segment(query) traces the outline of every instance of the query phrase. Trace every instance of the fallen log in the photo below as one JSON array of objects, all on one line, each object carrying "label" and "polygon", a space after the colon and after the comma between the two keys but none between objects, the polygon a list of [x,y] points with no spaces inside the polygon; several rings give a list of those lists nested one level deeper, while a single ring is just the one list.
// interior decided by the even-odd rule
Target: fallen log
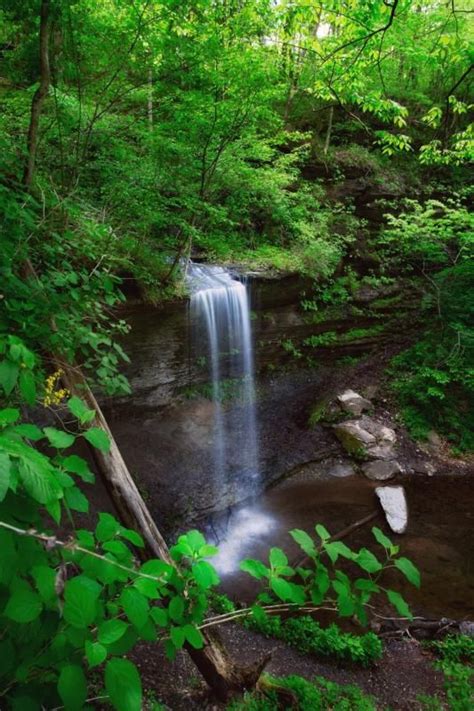
[{"label": "fallen log", "polygon": [[474,622],[466,621],[461,621],[448,618],[432,619],[417,617],[412,620],[408,620],[397,618],[385,618],[373,619],[371,623],[371,629],[381,637],[386,638],[393,638],[410,637],[421,640],[432,639],[441,639],[450,634],[466,634],[470,629],[474,631]]}]

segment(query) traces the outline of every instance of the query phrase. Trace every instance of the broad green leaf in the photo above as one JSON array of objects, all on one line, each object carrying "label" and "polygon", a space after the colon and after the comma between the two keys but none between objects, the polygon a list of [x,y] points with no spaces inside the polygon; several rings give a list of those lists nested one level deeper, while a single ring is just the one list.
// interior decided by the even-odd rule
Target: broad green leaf
[{"label": "broad green leaf", "polygon": [[367,548],[362,548],[359,552],[354,558],[354,561],[364,570],[370,573],[377,572],[382,569],[382,566],[373,553],[371,553]]},{"label": "broad green leaf", "polygon": [[366,592],[374,593],[379,592],[379,587],[373,581],[364,578],[360,578],[355,581],[354,585],[355,589],[360,590]]},{"label": "broad green leaf", "polygon": [[36,397],[36,385],[35,378],[31,370],[21,369],[19,376],[19,383],[20,391],[27,404],[31,406],[35,405]]},{"label": "broad green leaf", "polygon": [[81,424],[85,424],[91,422],[95,418],[96,414],[94,410],[89,409],[81,399],[76,396],[71,397],[67,404],[70,411],[80,422]]},{"label": "broad green leaf", "polygon": [[0,502],[4,500],[10,485],[11,463],[10,457],[5,453],[0,451]]},{"label": "broad green leaf", "polygon": [[20,416],[20,411],[15,408],[8,408],[0,410],[0,426],[12,424],[18,420]]},{"label": "broad green leaf", "polygon": [[103,452],[108,453],[110,449],[111,444],[110,439],[108,435],[105,431],[100,428],[96,427],[92,427],[83,433],[83,435],[88,442],[97,449]]},{"label": "broad green leaf", "polygon": [[324,526],[318,523],[315,527],[316,532],[321,539],[322,541],[326,541],[330,538],[330,534]]},{"label": "broad green leaf", "polygon": [[81,491],[75,486],[74,486],[65,490],[65,499],[67,504],[69,508],[75,511],[82,513],[87,513],[89,509],[89,501]]},{"label": "broad green leaf", "polygon": [[87,483],[93,483],[95,478],[94,475],[90,470],[87,462],[82,458],[73,454],[63,459],[61,463],[62,466],[66,471],[77,474],[81,479]]},{"label": "broad green leaf", "polygon": [[206,544],[199,549],[199,556],[204,558],[208,557],[212,557],[218,554],[219,550],[217,547],[210,545]]},{"label": "broad green leaf", "polygon": [[149,575],[155,576],[158,578],[166,578],[172,573],[174,569],[171,565],[160,560],[155,559],[146,562],[140,567],[140,572]]},{"label": "broad green leaf", "polygon": [[66,711],[80,711],[82,708],[87,697],[87,683],[82,668],[77,665],[68,664],[61,669],[57,685],[59,694],[64,704]]},{"label": "broad green leaf", "polygon": [[176,622],[181,622],[184,612],[184,602],[182,598],[177,596],[172,599],[168,607],[168,613],[171,619]]},{"label": "broad green leaf", "polygon": [[372,527],[372,532],[377,542],[381,545],[387,550],[391,549],[393,545],[389,538],[377,527]]},{"label": "broad green leaf", "polygon": [[19,370],[19,366],[15,363],[8,360],[5,360],[0,363],[0,385],[2,386],[6,396],[9,396],[14,388],[17,381]]},{"label": "broad green leaf", "polygon": [[191,568],[194,579],[200,588],[207,589],[215,585],[218,585],[220,581],[219,577],[211,564],[206,561],[200,561],[195,564]]},{"label": "broad green leaf", "polygon": [[168,624],[168,616],[167,611],[162,608],[158,607],[153,607],[151,611],[151,616],[157,625],[161,627],[166,627]]},{"label": "broad green leaf", "polygon": [[394,560],[395,565],[405,576],[410,583],[419,588],[421,583],[420,573],[419,571],[410,560],[404,557],[399,558]]},{"label": "broad green leaf", "polygon": [[402,616],[411,620],[413,617],[411,612],[406,602],[402,596],[398,592],[390,590],[387,590],[386,593],[387,597],[392,605],[396,608],[397,612]]},{"label": "broad green leaf", "polygon": [[[199,551],[206,543],[204,536],[200,532],[196,530],[191,530],[182,537],[185,538],[188,544],[194,552],[198,553]],[[180,543],[182,536],[178,540]]]},{"label": "broad green leaf", "polygon": [[240,570],[249,574],[253,577],[259,580],[264,577],[268,577],[270,571],[261,561],[252,559],[246,559],[240,563]]},{"label": "broad green leaf", "polygon": [[3,613],[8,618],[19,623],[28,623],[38,618],[43,608],[42,601],[38,594],[27,589],[15,591],[11,596],[7,604]]},{"label": "broad green leaf", "polygon": [[351,595],[346,591],[339,593],[337,600],[337,606],[339,614],[343,617],[351,616],[355,610],[355,603]]},{"label": "broad green leaf", "polygon": [[107,656],[107,649],[101,644],[97,642],[92,642],[88,640],[85,643],[85,653],[90,669],[101,664],[104,662]]},{"label": "broad green leaf", "polygon": [[315,552],[315,545],[313,539],[304,531],[300,529],[295,529],[291,531],[290,530],[290,534],[295,541],[307,555],[312,556]]},{"label": "broad green leaf", "polygon": [[33,566],[32,575],[41,598],[46,603],[57,600],[57,597],[55,589],[56,575],[56,570],[45,565]]},{"label": "broad green leaf", "polygon": [[110,659],[107,663],[105,670],[105,688],[112,704],[117,711],[139,711],[142,707],[142,690],[140,676],[135,665],[127,659]]},{"label": "broad green leaf", "polygon": [[20,478],[27,492],[38,502],[42,504],[49,504],[62,497],[62,490],[52,470],[49,469],[49,462],[47,462],[47,468],[42,467],[33,462],[24,459],[19,462],[19,470]]},{"label": "broad green leaf", "polygon": [[158,599],[162,596],[159,591],[159,583],[149,579],[140,577],[133,582],[133,586],[149,599]]},{"label": "broad green leaf", "polygon": [[142,536],[135,531],[131,529],[121,528],[120,531],[120,536],[124,538],[137,547],[143,548],[145,544],[144,543]]},{"label": "broad green leaf", "polygon": [[130,587],[124,589],[120,598],[120,602],[129,621],[138,629],[144,626],[148,619],[149,611],[149,605],[147,600],[136,588]]},{"label": "broad green leaf", "polygon": [[333,563],[335,563],[340,555],[350,560],[354,559],[354,555],[352,552],[344,543],[339,541],[335,542],[324,542],[324,549],[327,553]]},{"label": "broad green leaf", "polygon": [[71,625],[76,628],[85,628],[94,622],[97,612],[97,602],[102,589],[98,583],[84,575],[81,575],[71,579],[66,582],[65,587],[64,598],[65,602],[63,612],[64,619]]},{"label": "broad green leaf", "polygon": [[201,649],[204,645],[204,639],[200,630],[195,627],[191,625],[184,625],[183,629],[185,636],[186,641],[195,649]]},{"label": "broad green leaf", "polygon": [[277,568],[275,567],[280,567],[287,566],[288,562],[287,557],[283,551],[279,548],[274,547],[270,549],[269,561],[272,567]]},{"label": "broad green leaf", "polygon": [[183,627],[172,627],[170,631],[170,636],[173,643],[176,649],[181,649],[184,644],[185,640],[185,631]]},{"label": "broad green leaf", "polygon": [[75,439],[74,435],[69,434],[61,430],[51,427],[44,427],[43,431],[52,446],[58,449],[62,449],[70,447],[74,443]]},{"label": "broad green leaf", "polygon": [[33,441],[38,441],[45,437],[41,429],[35,425],[27,423],[23,423],[16,425],[12,430],[24,437]]},{"label": "broad green leaf", "polygon": [[96,528],[96,534],[97,540],[102,542],[110,540],[116,536],[121,531],[121,526],[117,520],[111,515],[107,513],[99,513],[99,522]]},{"label": "broad green leaf", "polygon": [[303,589],[297,585],[289,582],[281,578],[271,578],[270,582],[270,586],[273,591],[279,598],[285,602],[290,602],[299,604],[303,604],[305,600],[305,597]]},{"label": "broad green leaf", "polygon": [[127,623],[120,619],[111,619],[100,624],[98,628],[98,641],[102,644],[111,644],[119,640],[125,633],[128,627]]}]

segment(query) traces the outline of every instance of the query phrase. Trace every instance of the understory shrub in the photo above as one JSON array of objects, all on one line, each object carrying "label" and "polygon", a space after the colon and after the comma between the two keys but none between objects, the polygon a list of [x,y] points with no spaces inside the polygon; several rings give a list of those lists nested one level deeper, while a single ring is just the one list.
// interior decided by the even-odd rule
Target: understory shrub
[{"label": "understory shrub", "polygon": [[293,675],[283,678],[265,677],[264,691],[245,695],[243,700],[236,701],[228,706],[228,711],[275,711],[276,708],[285,710],[295,707],[290,701],[286,703],[282,699],[287,695],[295,698],[301,711],[326,711],[330,708],[334,711],[376,711],[375,699],[364,694],[358,687],[351,685],[340,685],[320,677],[316,678],[311,682],[299,676]]}]

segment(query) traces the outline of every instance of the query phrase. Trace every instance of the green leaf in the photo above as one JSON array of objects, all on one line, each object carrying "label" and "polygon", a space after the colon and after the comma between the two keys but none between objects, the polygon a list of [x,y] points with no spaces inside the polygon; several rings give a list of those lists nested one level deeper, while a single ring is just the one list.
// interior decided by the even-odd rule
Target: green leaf
[{"label": "green leaf", "polygon": [[195,580],[199,587],[203,589],[207,589],[215,585],[218,585],[220,581],[219,577],[211,564],[206,561],[200,561],[192,566],[192,573]]},{"label": "green leaf", "polygon": [[93,473],[89,469],[87,462],[82,458],[73,454],[62,460],[61,465],[66,471],[77,474],[81,479],[87,483],[93,483],[95,478]]},{"label": "green leaf", "polygon": [[410,560],[404,557],[399,558],[394,560],[394,564],[405,576],[410,583],[419,588],[421,583],[420,572]]},{"label": "green leaf", "polygon": [[373,553],[371,553],[367,548],[362,548],[359,552],[354,558],[354,560],[361,568],[367,572],[372,573],[377,572],[382,569],[382,566]]},{"label": "green leaf", "polygon": [[337,605],[339,614],[343,617],[351,616],[355,610],[355,603],[353,599],[350,594],[346,591],[339,593],[337,600]]},{"label": "green leaf", "polygon": [[184,539],[190,547],[194,554],[199,552],[199,551],[206,543],[204,536],[200,532],[196,530],[191,530],[184,535],[179,537],[178,542],[179,543]]},{"label": "green leaf", "polygon": [[85,653],[90,669],[101,664],[104,662],[107,656],[107,649],[101,644],[97,642],[92,642],[88,640],[85,643]]},{"label": "green leaf", "polygon": [[6,396],[9,396],[14,388],[17,381],[19,370],[19,366],[16,364],[8,360],[4,360],[0,365],[0,385],[2,386]]},{"label": "green leaf", "polygon": [[62,668],[59,677],[57,686],[59,694],[67,711],[79,711],[83,706],[87,697],[87,685],[85,677],[81,667],[77,665],[68,664]]},{"label": "green leaf", "polygon": [[98,630],[98,641],[103,644],[111,644],[119,640],[125,633],[129,625],[120,619],[112,619],[106,621],[99,625]]},{"label": "green leaf", "polygon": [[183,617],[184,611],[184,602],[182,598],[176,595],[171,601],[168,607],[168,613],[170,618],[175,622],[181,622]]},{"label": "green leaf", "polygon": [[170,636],[173,643],[176,649],[181,649],[184,644],[185,640],[185,633],[184,628],[180,627],[172,627],[170,631]]},{"label": "green leaf", "polygon": [[31,370],[21,369],[19,377],[19,383],[20,391],[23,397],[29,406],[34,406],[36,399],[36,384],[34,376]]},{"label": "green leaf", "polygon": [[151,611],[151,616],[157,625],[161,627],[168,627],[168,616],[167,612],[163,608],[157,607],[153,607]]},{"label": "green leaf", "polygon": [[277,568],[275,567],[280,567],[287,566],[288,562],[287,557],[283,551],[279,548],[274,547],[270,549],[269,561],[272,567]]},{"label": "green leaf", "polygon": [[38,466],[36,462],[32,462],[25,460],[20,460],[19,467],[19,472],[21,480],[27,492],[37,501],[42,504],[49,504],[62,497],[62,490],[53,473],[49,468],[45,468]]},{"label": "green leaf", "polygon": [[310,556],[313,556],[315,552],[315,545],[313,539],[304,531],[300,529],[295,529],[291,531],[290,530],[290,534],[295,541],[306,554]]},{"label": "green leaf", "polygon": [[206,544],[199,549],[199,556],[204,558],[208,557],[212,557],[218,554],[219,550],[217,547],[210,545]]},{"label": "green leaf", "polygon": [[102,542],[110,540],[116,536],[121,531],[121,527],[118,521],[111,515],[107,513],[99,513],[99,522],[96,528],[96,537],[98,541]]},{"label": "green leaf", "polygon": [[397,592],[391,590],[387,590],[386,595],[390,602],[395,608],[400,615],[411,620],[413,617],[411,612],[406,602],[402,596]]},{"label": "green leaf", "polygon": [[95,418],[96,414],[94,410],[89,409],[81,399],[76,396],[71,397],[67,404],[70,411],[80,422],[81,424],[85,424],[91,422]]},{"label": "green leaf", "polygon": [[316,532],[321,539],[322,541],[326,541],[330,538],[330,534],[324,526],[318,523],[315,527]]},{"label": "green leaf", "polygon": [[139,629],[144,626],[148,619],[149,611],[149,605],[147,600],[136,588],[130,587],[124,589],[120,598],[120,602],[128,619],[135,627]]},{"label": "green leaf", "polygon": [[8,408],[0,410],[0,426],[11,424],[15,422],[19,419],[20,415],[20,411],[15,408]]},{"label": "green leaf", "polygon": [[83,433],[83,435],[88,442],[97,449],[103,452],[108,453],[110,450],[111,443],[108,435],[105,431],[100,428],[96,427],[92,427]]},{"label": "green leaf", "polygon": [[184,625],[183,629],[186,639],[193,648],[197,649],[201,649],[204,645],[204,639],[202,634],[199,629],[191,625]]},{"label": "green leaf", "polygon": [[289,582],[281,578],[271,578],[270,582],[270,586],[275,594],[282,600],[285,602],[291,602],[299,604],[303,604],[305,600],[305,597],[303,589],[297,585]]},{"label": "green leaf", "polygon": [[269,575],[270,571],[261,561],[252,559],[246,559],[240,563],[240,570],[247,573],[253,577],[259,580]]},{"label": "green leaf", "polygon": [[381,545],[387,550],[391,549],[393,545],[390,539],[377,527],[372,527],[372,532],[377,542]]},{"label": "green leaf", "polygon": [[10,457],[5,453],[0,451],[0,502],[4,500],[10,485],[11,463]]},{"label": "green leaf", "polygon": [[324,542],[324,549],[327,553],[333,563],[337,561],[338,556],[340,555],[350,560],[354,559],[354,553],[343,543],[339,541],[335,542]]},{"label": "green leaf", "polygon": [[102,588],[97,582],[84,575],[80,575],[67,581],[65,586],[63,615],[65,620],[71,625],[76,628],[84,628],[90,625],[95,619],[97,611],[97,604]]},{"label": "green leaf", "polygon": [[44,435],[41,429],[35,425],[27,423],[23,423],[15,426],[14,431],[24,437],[33,441],[38,441],[42,439]]},{"label": "green leaf", "polygon": [[121,528],[120,531],[120,535],[131,543],[137,547],[143,548],[145,544],[144,543],[143,539],[140,534],[135,531],[131,529]]},{"label": "green leaf", "polygon": [[8,618],[19,623],[29,623],[38,618],[43,608],[42,602],[39,596],[35,592],[26,589],[20,590],[13,593],[8,602],[3,613]]},{"label": "green leaf", "polygon": [[74,486],[65,490],[65,498],[66,502],[70,509],[77,511],[81,513],[87,513],[89,509],[89,504],[88,500],[82,492],[75,486]]},{"label": "green leaf", "polygon": [[354,585],[355,589],[366,592],[375,593],[379,592],[380,588],[373,581],[364,578],[360,578],[355,581]]},{"label": "green leaf", "polygon": [[32,575],[41,598],[46,603],[56,601],[57,597],[55,589],[56,575],[56,571],[53,569],[45,565],[33,566]]},{"label": "green leaf", "polygon": [[146,562],[141,566],[140,571],[142,573],[160,578],[169,576],[173,571],[175,569],[169,564],[163,561],[155,559]]},{"label": "green leaf", "polygon": [[105,688],[112,704],[117,711],[139,711],[142,707],[142,690],[140,677],[136,666],[128,660],[116,658],[108,660],[105,670]]},{"label": "green leaf", "polygon": [[69,434],[61,430],[51,427],[47,427],[42,429],[43,431],[52,446],[58,449],[63,449],[72,446],[74,443],[75,439],[74,435]]}]

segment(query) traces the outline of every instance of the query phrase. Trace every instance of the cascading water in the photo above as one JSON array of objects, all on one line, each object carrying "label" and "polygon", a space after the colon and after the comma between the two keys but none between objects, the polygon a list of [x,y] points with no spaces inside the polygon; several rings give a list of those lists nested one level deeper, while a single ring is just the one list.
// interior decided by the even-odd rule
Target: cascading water
[{"label": "cascading water", "polygon": [[[219,490],[233,488],[234,501],[254,498],[259,488],[258,426],[256,412],[253,351],[250,306],[246,285],[236,279],[222,267],[190,263],[187,272],[188,285],[191,291],[191,317],[194,328],[196,353],[204,353],[211,377],[214,415],[213,451],[216,498]],[[258,509],[253,501],[252,513],[245,506],[232,513],[223,534],[223,539],[219,538],[219,554],[212,562],[222,574],[235,571],[240,557],[241,547],[271,528],[274,521]],[[230,392],[236,406],[227,408],[224,401]],[[232,455],[238,451],[238,467],[232,466]]]},{"label": "cascading water", "polygon": [[[191,317],[194,328],[196,351],[204,354],[209,367],[212,384],[212,397],[214,405],[214,422],[213,445],[215,484],[220,487],[228,483],[230,451],[240,451],[239,474],[236,484],[241,488],[245,487],[245,494],[251,496],[258,482],[258,440],[255,401],[254,363],[249,300],[246,285],[236,279],[226,270],[217,266],[189,263],[187,279],[191,292]],[[242,405],[230,416],[225,410],[224,401],[230,393]],[[205,332],[207,343],[202,343]]]}]

